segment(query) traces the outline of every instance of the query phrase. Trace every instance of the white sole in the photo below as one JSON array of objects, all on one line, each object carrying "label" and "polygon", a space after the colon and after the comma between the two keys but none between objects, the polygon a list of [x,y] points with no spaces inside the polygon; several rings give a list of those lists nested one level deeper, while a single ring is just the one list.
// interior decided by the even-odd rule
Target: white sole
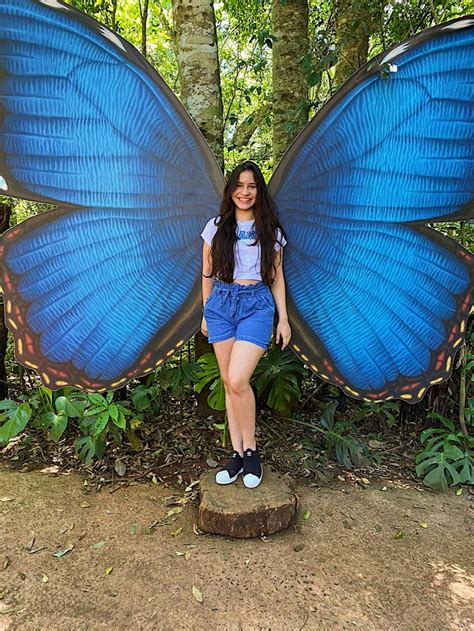
[{"label": "white sole", "polygon": [[261,482],[263,478],[263,467],[261,464],[261,474],[260,478],[252,474],[246,474],[243,478],[243,482],[246,488],[250,488],[252,489],[257,487]]},{"label": "white sole", "polygon": [[223,485],[230,484],[236,481],[239,475],[243,472],[243,468],[242,468],[237,472],[236,476],[224,478],[226,477],[224,475],[220,476],[220,479],[217,477],[221,474],[227,474],[228,477],[228,472],[224,470],[225,471],[220,471],[216,474],[216,478],[215,479],[217,484]]}]

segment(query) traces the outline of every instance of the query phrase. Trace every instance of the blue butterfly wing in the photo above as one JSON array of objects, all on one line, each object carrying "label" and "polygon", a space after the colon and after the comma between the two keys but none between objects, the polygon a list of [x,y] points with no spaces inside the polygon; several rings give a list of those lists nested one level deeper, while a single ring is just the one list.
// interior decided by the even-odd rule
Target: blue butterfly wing
[{"label": "blue butterfly wing", "polygon": [[0,98],[2,113],[0,128],[0,186],[7,195],[58,204],[58,208],[33,218],[6,232],[1,243],[2,281],[7,309],[6,320],[15,337],[17,359],[37,369],[48,386],[57,387],[70,383],[93,389],[118,386],[135,376],[151,371],[188,339],[199,327],[201,228],[219,205],[223,179],[216,162],[202,135],[164,82],[132,46],[85,15],[60,2],[16,1],[0,6]]},{"label": "blue butterfly wing", "polygon": [[378,56],[354,75],[303,131],[285,155],[269,185],[290,240],[285,252],[285,271],[288,285],[290,317],[294,328],[293,349],[323,378],[342,387],[350,396],[375,401],[399,396],[413,403],[421,398],[430,384],[444,380],[452,371],[453,355],[460,346],[471,306],[473,258],[464,248],[422,224],[445,219],[469,219],[473,217],[474,165],[473,147],[474,45],[474,19],[469,17],[433,28]]}]

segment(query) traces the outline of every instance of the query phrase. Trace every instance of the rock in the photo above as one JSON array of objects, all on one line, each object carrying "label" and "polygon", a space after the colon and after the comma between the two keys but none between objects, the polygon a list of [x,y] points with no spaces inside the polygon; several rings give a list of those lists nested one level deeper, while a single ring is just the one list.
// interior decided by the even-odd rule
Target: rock
[{"label": "rock", "polygon": [[224,485],[218,485],[215,481],[215,471],[209,471],[200,478],[200,498],[198,522],[200,529],[207,533],[218,534],[239,538],[248,538],[271,534],[284,530],[290,526],[296,515],[298,500],[289,480],[280,476],[266,468],[262,482],[256,489],[248,489],[244,486],[241,476],[234,484]]}]

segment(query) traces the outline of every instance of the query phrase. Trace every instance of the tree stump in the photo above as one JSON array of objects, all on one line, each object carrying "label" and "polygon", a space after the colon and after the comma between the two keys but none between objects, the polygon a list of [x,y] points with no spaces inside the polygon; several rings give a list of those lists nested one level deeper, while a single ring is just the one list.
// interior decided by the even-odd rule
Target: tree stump
[{"label": "tree stump", "polygon": [[205,532],[240,538],[248,538],[273,534],[289,527],[295,518],[298,504],[298,499],[289,480],[278,475],[265,468],[262,483],[255,489],[248,489],[244,486],[241,476],[235,483],[227,485],[218,485],[215,481],[215,471],[211,470],[203,475],[200,480],[200,497],[198,521],[199,528]]}]

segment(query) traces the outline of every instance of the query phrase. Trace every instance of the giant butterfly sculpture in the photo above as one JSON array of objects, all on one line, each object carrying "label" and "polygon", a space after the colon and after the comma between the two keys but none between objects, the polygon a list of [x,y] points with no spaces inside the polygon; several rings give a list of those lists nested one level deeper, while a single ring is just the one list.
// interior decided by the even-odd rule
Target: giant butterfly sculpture
[{"label": "giant butterfly sculpture", "polygon": [[[55,204],[56,209],[33,217],[4,233],[0,247],[6,323],[14,335],[17,360],[36,370],[51,389],[70,384],[90,390],[120,387],[130,379],[154,370],[200,328],[201,231],[208,218],[217,214],[223,183],[222,173],[201,134],[162,79],[127,41],[59,0],[9,0],[0,4],[0,187],[6,195]],[[350,396],[371,401],[399,397],[415,403],[430,386],[450,376],[456,351],[460,348],[471,307],[473,255],[425,223],[473,217],[474,160],[473,153],[474,18],[468,16],[428,30],[372,59],[341,88],[292,144],[269,183],[290,241],[284,252],[293,350],[322,378],[341,387]]]}]

